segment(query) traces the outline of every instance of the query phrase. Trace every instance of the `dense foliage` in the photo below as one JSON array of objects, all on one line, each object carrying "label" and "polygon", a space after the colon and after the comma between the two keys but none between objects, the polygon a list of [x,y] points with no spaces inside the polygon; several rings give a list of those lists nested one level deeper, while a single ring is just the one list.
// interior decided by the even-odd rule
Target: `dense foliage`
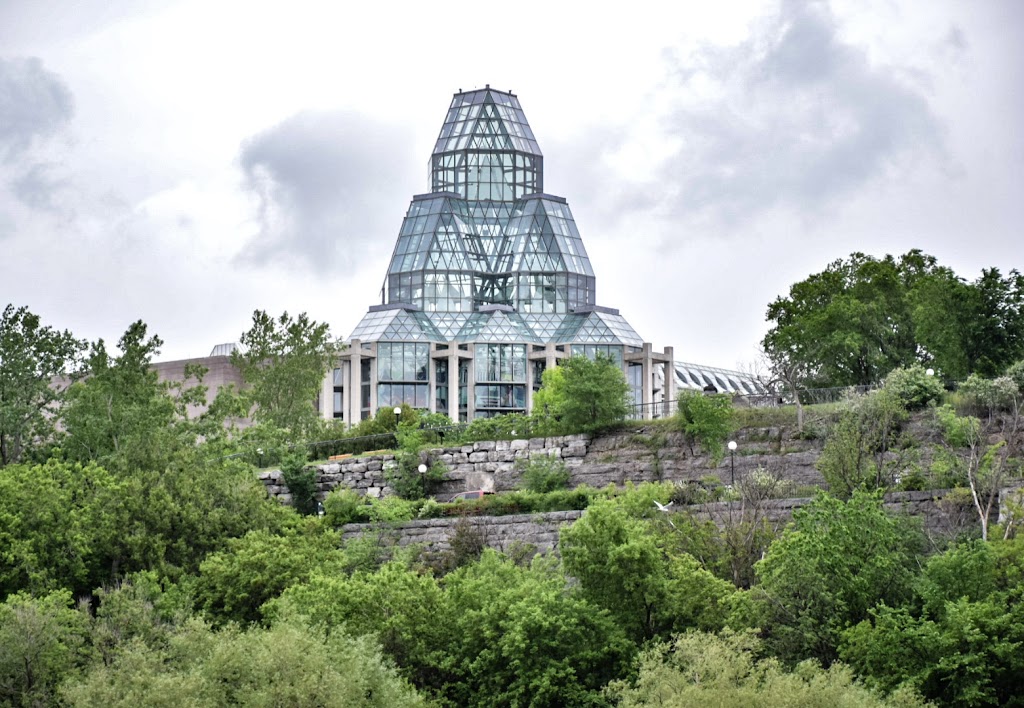
[{"label": "dense foliage", "polygon": [[84,345],[67,331],[59,332],[41,324],[40,318],[23,307],[17,309],[8,304],[0,317],[0,467],[19,461],[35,440],[50,440],[55,434],[54,426],[61,390],[66,384],[57,377],[67,378],[73,371],[78,357]]},{"label": "dense foliage", "polygon": [[[283,463],[297,506],[314,511],[317,491],[306,467],[311,443],[331,435],[293,406],[227,392],[201,416],[188,417],[189,405],[205,396],[200,369],[179,385],[160,383],[149,367],[161,343],[137,321],[110,352],[102,341],[90,345],[81,379],[34,402],[45,411],[0,470],[0,705],[646,706],[721,705],[1018,705],[1024,634],[1024,543],[1014,535],[1024,508],[996,520],[998,494],[1020,471],[1020,364],[967,379],[958,394],[946,394],[920,365],[895,369],[879,390],[809,415],[824,441],[819,466],[829,485],[784,525],[773,520],[767,501],[790,493],[792,484],[767,469],[748,473],[727,489],[719,479],[570,488],[566,466],[545,456],[520,463],[520,490],[448,504],[429,498],[430,483],[445,473],[428,452],[431,444],[574,433],[622,420],[625,382],[608,374],[609,361],[574,358],[545,377],[546,412],[478,421],[457,430],[410,408],[384,410],[331,443],[397,448],[389,482],[401,494],[374,499],[341,489],[324,499],[324,518],[270,501],[256,476],[256,463]],[[725,396],[684,396],[679,416],[634,436],[657,455],[666,435],[680,435],[715,462],[738,420],[787,427],[791,412],[737,412]],[[941,482],[957,485],[971,519],[948,542],[884,508],[882,490]],[[497,551],[474,515],[586,509],[580,520],[562,528],[556,554],[513,543]],[[443,551],[396,544],[393,521],[458,516]],[[23,341],[58,336],[74,359],[74,340],[47,331],[25,311],[5,312]],[[246,405],[261,411],[259,425],[240,433],[230,423]],[[360,538],[345,539],[336,526],[353,521],[374,522]],[[285,362],[266,352],[256,368],[268,377]],[[301,317],[300,338],[317,339],[325,332]],[[323,361],[311,356],[303,373],[311,380]],[[266,333],[283,324],[266,318]]]},{"label": "dense foliage", "polygon": [[243,349],[232,352],[232,362],[240,371],[247,387],[243,392],[243,400],[252,407],[254,419],[290,431],[295,437],[305,437],[320,426],[318,413],[310,403],[317,398],[323,378],[338,352],[338,345],[332,341],[328,325],[311,320],[304,312],[293,319],[286,311],[276,320],[260,309],[253,313],[253,326],[240,337]]},{"label": "dense foliage", "polygon": [[880,382],[889,371],[918,362],[933,367],[947,380],[961,380],[972,373],[993,377],[1024,356],[1024,276],[1014,269],[1004,277],[997,268],[985,269],[977,280],[967,283],[934,258],[914,249],[897,259],[888,255],[880,260],[858,252],[791,286],[788,296],[779,298],[768,307],[767,318],[772,325],[762,344],[779,379],[799,379],[812,386],[870,385]]},{"label": "dense foliage", "polygon": [[599,354],[594,360],[579,354],[561,361],[557,367],[544,371],[542,388],[535,396],[534,406],[539,415],[549,416],[556,421],[561,431],[592,431],[622,421],[628,412],[627,398],[630,388],[621,369],[612,359]]}]

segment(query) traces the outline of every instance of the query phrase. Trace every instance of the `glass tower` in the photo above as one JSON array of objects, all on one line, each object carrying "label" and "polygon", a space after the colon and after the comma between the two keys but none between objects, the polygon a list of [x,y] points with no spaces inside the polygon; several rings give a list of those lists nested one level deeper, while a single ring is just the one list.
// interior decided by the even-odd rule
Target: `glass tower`
[{"label": "glass tower", "polygon": [[[349,421],[372,414],[379,407],[406,404],[448,414],[455,420],[528,410],[542,370],[566,356],[606,354],[619,362],[630,381],[642,381],[644,342],[616,310],[596,305],[596,282],[590,261],[566,199],[544,193],[544,158],[516,95],[488,88],[455,94],[430,158],[430,193],[414,196],[404,219],[383,285],[381,305],[373,306],[348,338],[359,346],[348,363],[350,396],[347,417]],[[642,384],[637,384],[636,400],[648,398]],[[663,364],[665,355],[653,355]]]}]

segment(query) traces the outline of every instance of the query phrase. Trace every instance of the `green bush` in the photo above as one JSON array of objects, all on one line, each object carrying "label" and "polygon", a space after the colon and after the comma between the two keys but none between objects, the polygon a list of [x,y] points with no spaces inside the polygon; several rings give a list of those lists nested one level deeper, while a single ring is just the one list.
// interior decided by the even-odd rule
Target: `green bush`
[{"label": "green bush", "polygon": [[978,415],[985,414],[990,416],[1000,411],[1013,410],[1015,403],[1019,400],[1020,390],[1014,379],[1009,376],[1004,376],[993,379],[987,379],[976,374],[973,374],[957,388],[963,404],[968,408],[968,412]]},{"label": "green bush", "polygon": [[[385,469],[384,476],[392,491],[400,497],[409,500],[419,500],[431,495],[436,487],[447,476],[447,468],[438,461],[432,461],[426,453],[420,450],[424,443],[423,432],[418,428],[418,423],[401,421],[395,434],[400,446],[395,456],[395,464]],[[427,468],[425,472],[420,471],[421,464]]]},{"label": "green bush", "polygon": [[324,500],[325,518],[330,526],[337,527],[351,523],[365,523],[370,521],[369,508],[369,500],[352,489],[339,487],[331,491]]},{"label": "green bush", "polygon": [[496,416],[489,418],[477,418],[456,434],[451,436],[446,436],[446,442],[459,443],[486,440],[502,440],[528,438],[533,434],[537,421],[534,417],[516,413]]},{"label": "green bush", "polygon": [[885,377],[883,388],[893,394],[902,404],[906,410],[911,411],[923,408],[931,402],[939,403],[944,392],[942,384],[935,375],[929,375],[923,366],[915,364],[908,367],[896,368]]},{"label": "green bush", "polygon": [[1005,376],[1011,379],[1016,385],[1019,391],[1024,392],[1024,358],[1009,367],[1005,372]]},{"label": "green bush", "polygon": [[317,509],[317,501],[316,496],[318,489],[315,469],[307,466],[307,458],[305,450],[295,449],[285,454],[282,458],[281,466],[284,481],[291,494],[293,507],[301,514],[308,515],[316,513]]},{"label": "green bush", "polygon": [[841,499],[848,499],[855,490],[887,487],[901,471],[886,457],[886,453],[901,442],[900,436],[907,414],[900,399],[890,390],[882,388],[856,400],[850,409],[842,414],[831,430],[816,465],[828,484],[830,493]]},{"label": "green bush", "polygon": [[571,475],[564,462],[559,458],[549,455],[541,454],[532,456],[528,461],[523,458],[519,459],[516,464],[517,470],[520,475],[520,487],[526,490],[539,493],[545,493],[564,488],[568,485]]},{"label": "green bush", "polygon": [[684,434],[691,449],[696,442],[709,456],[713,464],[717,465],[724,457],[725,443],[734,429],[734,415],[731,398],[725,395],[705,395],[701,392],[685,391],[680,394],[676,420],[679,428]]}]

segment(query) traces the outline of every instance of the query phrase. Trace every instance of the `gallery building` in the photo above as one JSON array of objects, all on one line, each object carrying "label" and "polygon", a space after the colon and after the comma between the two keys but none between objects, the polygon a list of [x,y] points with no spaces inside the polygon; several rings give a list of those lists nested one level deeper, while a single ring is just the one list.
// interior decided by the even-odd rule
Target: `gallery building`
[{"label": "gallery building", "polygon": [[677,385],[744,393],[756,393],[753,383],[735,372],[687,364],[676,367],[671,346],[656,352],[616,309],[598,304],[596,277],[566,198],[544,192],[544,158],[516,95],[488,88],[455,94],[430,158],[430,192],[413,197],[399,232],[381,292],[381,303],[371,306],[346,341],[347,348],[325,382],[320,398],[321,415],[351,423],[373,416],[379,408],[407,405],[447,415],[458,422],[512,412],[529,413],[544,370],[571,356],[608,356],[620,366],[631,388],[632,401],[653,412],[655,403],[674,400]]}]

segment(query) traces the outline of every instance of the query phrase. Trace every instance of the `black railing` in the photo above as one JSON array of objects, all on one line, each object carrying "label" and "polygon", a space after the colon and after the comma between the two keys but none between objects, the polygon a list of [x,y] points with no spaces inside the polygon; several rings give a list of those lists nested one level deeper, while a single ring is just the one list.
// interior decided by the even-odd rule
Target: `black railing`
[{"label": "black railing", "polygon": [[[298,449],[305,449],[312,459],[320,459],[332,456],[349,454],[353,455],[375,450],[392,450],[398,447],[395,431],[377,434],[303,443],[292,443],[272,449],[255,446],[233,454],[225,456],[221,459],[242,459],[258,467],[265,467],[280,464],[283,451],[292,452]],[[443,442],[446,437],[462,432],[466,427],[465,423],[421,428],[419,432],[423,434],[426,442]]]},{"label": "black railing", "polygon": [[[798,393],[801,405],[809,405],[838,402],[855,395],[861,395],[877,387],[874,386],[852,386],[850,387],[816,388],[800,389]],[[795,404],[795,399],[791,391],[787,390],[754,394],[723,394],[731,397],[734,405],[748,407],[776,407]],[[678,411],[678,400],[664,400],[652,403],[632,405],[627,418],[633,420],[656,419],[670,417]]]}]

